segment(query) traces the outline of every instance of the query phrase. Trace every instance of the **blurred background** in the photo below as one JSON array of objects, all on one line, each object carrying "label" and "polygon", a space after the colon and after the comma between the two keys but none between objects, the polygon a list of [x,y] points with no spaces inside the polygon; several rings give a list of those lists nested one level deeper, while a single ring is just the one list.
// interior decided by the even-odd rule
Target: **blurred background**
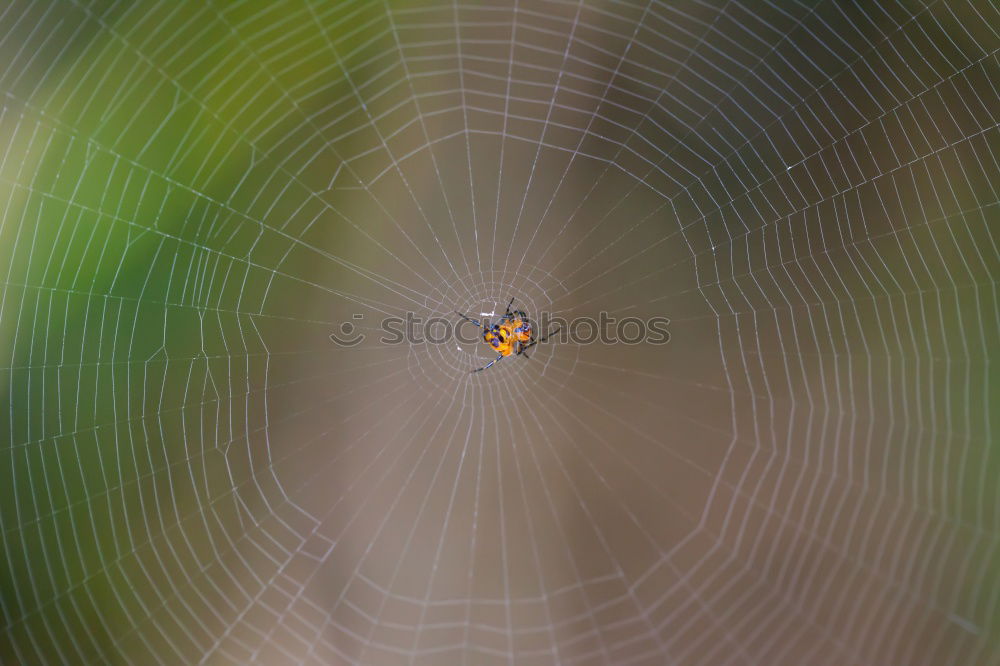
[{"label": "blurred background", "polygon": [[[995,433],[1000,129],[1000,13],[992,2],[566,1],[111,2],[16,0],[0,9],[0,419],[3,554],[0,659],[4,664],[1000,664],[1000,456]],[[670,318],[668,345],[552,341],[472,375],[494,355],[483,343],[383,342],[382,319],[501,312],[510,298],[531,316]],[[345,323],[366,338],[353,347],[331,341]]]}]

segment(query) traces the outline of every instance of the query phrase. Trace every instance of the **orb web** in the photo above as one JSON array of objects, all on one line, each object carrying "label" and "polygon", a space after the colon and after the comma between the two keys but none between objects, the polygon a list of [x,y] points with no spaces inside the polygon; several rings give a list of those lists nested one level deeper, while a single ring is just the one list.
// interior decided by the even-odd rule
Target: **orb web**
[{"label": "orb web", "polygon": [[[18,0],[0,11],[0,271],[0,384],[4,390],[2,660],[17,663],[998,664],[1000,492],[989,397],[1000,322],[997,294],[998,10],[986,2],[503,2],[53,3]],[[533,319],[669,318],[668,344],[628,344],[561,336],[473,375],[494,356],[482,342],[387,334],[387,322],[499,318],[511,299]]]}]

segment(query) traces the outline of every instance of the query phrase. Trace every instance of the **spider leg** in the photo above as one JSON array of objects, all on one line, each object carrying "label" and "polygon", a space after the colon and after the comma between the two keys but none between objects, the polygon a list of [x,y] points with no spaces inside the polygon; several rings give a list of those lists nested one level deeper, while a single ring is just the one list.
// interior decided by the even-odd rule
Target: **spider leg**
[{"label": "spider leg", "polygon": [[471,373],[482,371],[488,368],[498,361],[503,358],[503,354],[499,354],[495,359],[483,367],[472,370]]},{"label": "spider leg", "polygon": [[486,325],[481,323],[477,320],[469,317],[461,313],[454,311],[454,313],[458,315],[467,321],[473,324],[479,328],[488,328]]},{"label": "spider leg", "polygon": [[548,339],[553,335],[559,332],[562,328],[556,328],[555,330],[551,331],[541,338],[537,339],[532,338],[530,342],[525,345],[518,350],[518,356],[526,353],[527,349],[539,343],[544,342]]},{"label": "spider leg", "polygon": [[514,298],[513,295],[512,297],[506,308],[505,315],[506,316],[511,314],[511,312],[510,308],[513,302]]},{"label": "spider leg", "polygon": [[544,336],[540,339],[539,338],[538,342],[544,342],[557,333],[561,331],[561,327],[560,327],[553,330],[551,331]]}]

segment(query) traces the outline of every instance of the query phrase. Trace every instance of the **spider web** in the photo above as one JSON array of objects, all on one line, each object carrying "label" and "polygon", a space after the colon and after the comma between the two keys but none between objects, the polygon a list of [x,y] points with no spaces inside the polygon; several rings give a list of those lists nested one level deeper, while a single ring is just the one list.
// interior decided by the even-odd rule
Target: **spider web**
[{"label": "spider web", "polygon": [[[368,2],[71,2],[9,2],[0,15],[0,202],[2,410],[3,661],[12,663],[725,664],[999,664],[1000,462],[989,408],[1000,320],[997,292],[1000,13],[991,2]],[[530,315],[670,317],[667,345],[551,342],[471,376],[493,356],[483,344],[381,341],[382,318],[500,312],[510,298]],[[341,348],[327,337],[349,321],[366,339]]]}]

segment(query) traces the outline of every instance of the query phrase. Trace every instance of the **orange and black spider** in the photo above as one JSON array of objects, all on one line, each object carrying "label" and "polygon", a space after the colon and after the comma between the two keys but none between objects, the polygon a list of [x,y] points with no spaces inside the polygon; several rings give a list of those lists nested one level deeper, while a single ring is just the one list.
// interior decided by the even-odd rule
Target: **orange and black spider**
[{"label": "orange and black spider", "polygon": [[487,369],[505,356],[514,355],[529,357],[525,352],[534,345],[545,341],[561,329],[555,329],[539,339],[534,338],[532,325],[525,312],[521,310],[511,311],[510,307],[513,303],[513,296],[500,320],[491,326],[488,321],[481,322],[456,311],[454,313],[483,330],[483,341],[498,353],[497,357],[485,366],[470,371],[477,372]]}]

